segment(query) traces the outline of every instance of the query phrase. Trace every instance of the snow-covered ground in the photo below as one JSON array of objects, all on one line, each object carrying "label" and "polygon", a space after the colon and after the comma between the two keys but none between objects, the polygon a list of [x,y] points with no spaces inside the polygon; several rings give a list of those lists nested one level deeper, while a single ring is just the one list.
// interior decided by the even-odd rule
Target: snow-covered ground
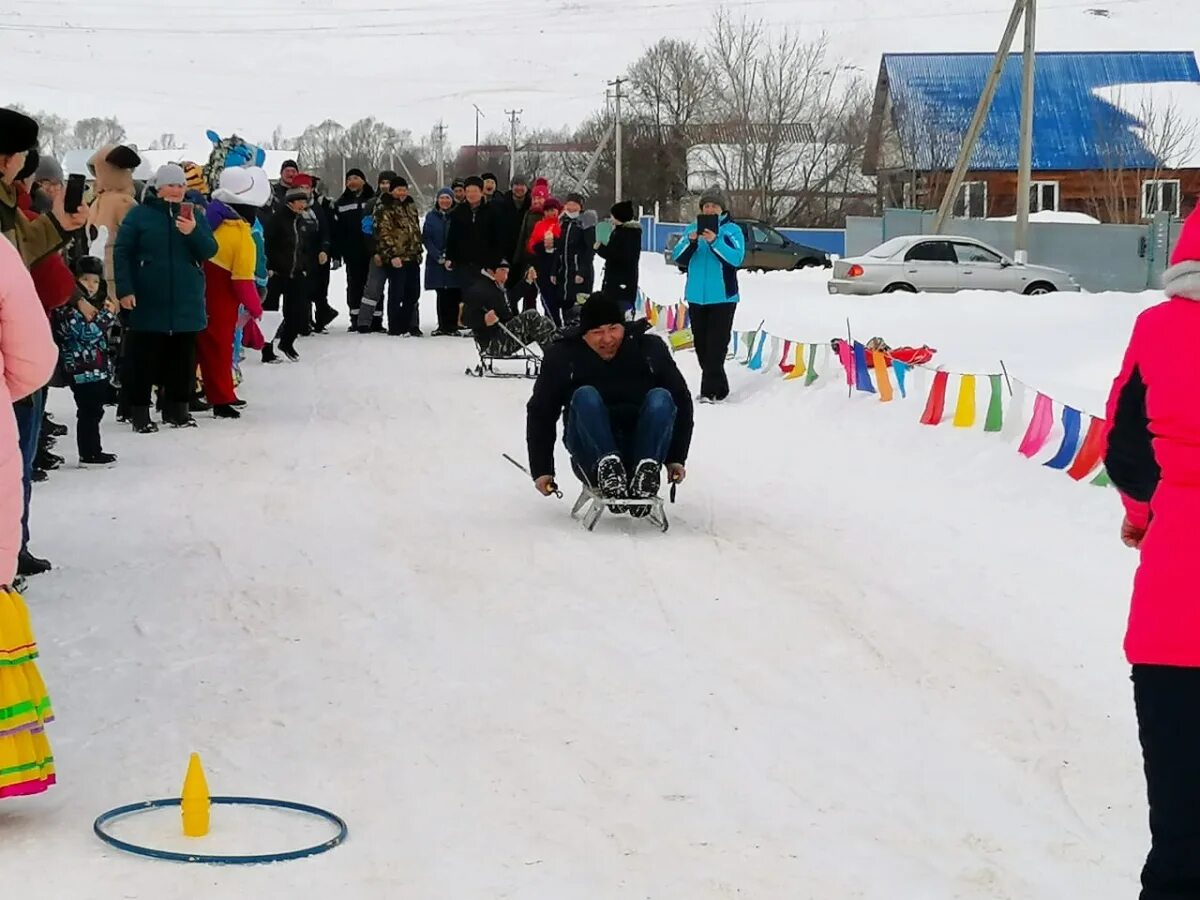
[{"label": "snow-covered ground", "polygon": [[[122,455],[112,472],[59,471],[35,495],[33,547],[57,564],[29,593],[59,720],[52,728],[61,785],[46,797],[0,804],[0,872],[29,900],[272,898],[602,900],[781,900],[977,898],[1118,900],[1132,895],[1146,839],[1139,756],[1121,640],[1134,557],[1119,546],[1117,497],[1029,462],[996,435],[919,426],[920,400],[887,404],[732,367],[735,403],[700,408],[690,469],[666,536],[628,520],[606,521],[591,535],[569,521],[566,502],[540,499],[499,454],[523,455],[525,382],[467,380],[470,342],[335,334],[302,342],[302,364],[248,368],[246,420],[141,438],[106,422],[106,447]],[[1016,375],[1074,391],[1090,409],[1103,397],[1133,316],[1151,297],[830,299],[812,275],[747,277],[740,323],[816,341],[844,332],[847,314],[857,335],[936,345],[947,366],[1006,363]],[[178,792],[190,751],[203,754],[213,792],[265,795],[325,805],[349,820],[350,842],[321,858],[271,867],[212,870],[144,861],[108,850],[91,835],[91,819],[105,808]],[[277,828],[223,812],[213,818],[220,848],[256,852],[280,837]],[[645,257],[644,283],[659,303],[674,299],[682,282],[654,256]],[[171,816],[129,833],[176,847]]]}]

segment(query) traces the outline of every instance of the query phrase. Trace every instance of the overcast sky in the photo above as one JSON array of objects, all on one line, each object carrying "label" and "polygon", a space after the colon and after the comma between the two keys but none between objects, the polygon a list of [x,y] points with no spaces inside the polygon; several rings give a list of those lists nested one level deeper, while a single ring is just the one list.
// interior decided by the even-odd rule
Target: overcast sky
[{"label": "overcast sky", "polygon": [[[605,85],[661,36],[702,37],[719,0],[271,0],[0,0],[0,56],[6,60],[5,99],[72,118],[116,114],[143,147],[162,132],[173,132],[192,146],[202,143],[206,128],[262,141],[281,123],[288,135],[329,117],[346,124],[369,114],[421,136],[442,118],[454,145],[474,142],[475,103],[484,111],[483,132],[508,126],[505,109],[522,109],[526,127],[573,125],[604,102]],[[874,80],[880,52],[995,50],[1011,0],[748,0],[727,7],[814,35],[828,31],[835,52]],[[1040,0],[1041,49],[1189,49],[1200,45],[1200,15],[1179,15],[1179,0]]]}]

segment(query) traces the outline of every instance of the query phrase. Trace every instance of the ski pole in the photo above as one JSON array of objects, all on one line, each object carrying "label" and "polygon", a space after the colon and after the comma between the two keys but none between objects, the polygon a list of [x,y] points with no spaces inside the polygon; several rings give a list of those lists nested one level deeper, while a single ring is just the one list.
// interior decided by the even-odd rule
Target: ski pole
[{"label": "ski pole", "polygon": [[[527,468],[505,452],[502,455],[504,459],[523,472],[532,479],[532,475]],[[563,495],[556,482],[552,481],[550,483],[551,492],[559,499],[563,499]]]}]

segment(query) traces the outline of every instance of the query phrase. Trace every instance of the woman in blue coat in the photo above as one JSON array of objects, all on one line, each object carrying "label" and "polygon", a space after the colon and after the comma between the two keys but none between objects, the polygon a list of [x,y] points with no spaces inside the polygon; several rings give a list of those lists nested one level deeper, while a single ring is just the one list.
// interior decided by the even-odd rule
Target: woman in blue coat
[{"label": "woman in blue coat", "polygon": [[153,385],[162,385],[165,423],[178,427],[196,426],[188,410],[196,371],[195,338],[207,326],[204,262],[217,254],[218,246],[204,215],[184,202],[186,178],[181,167],[170,163],[158,169],[153,189],[141,205],[133,207],[123,221],[114,246],[114,265],[117,294],[121,305],[129,313],[128,381],[121,386],[134,430],[141,434],[158,430],[150,420],[150,397]]},{"label": "woman in blue coat", "polygon": [[445,187],[438,191],[435,207],[425,218],[423,228],[423,241],[426,252],[425,289],[435,291],[437,298],[437,312],[438,324],[433,336],[445,336],[456,335],[458,331],[461,300],[461,292],[457,274],[445,256],[450,227],[450,217],[455,203],[452,189]]},{"label": "woman in blue coat", "polygon": [[729,396],[729,386],[724,367],[737,304],[740,298],[737,273],[745,255],[745,242],[741,229],[726,211],[727,203],[720,191],[712,190],[701,196],[701,215],[718,217],[716,230],[699,231],[699,223],[694,224],[674,249],[673,259],[687,274],[685,298],[689,308],[696,352],[702,371],[700,402],[721,402]]}]

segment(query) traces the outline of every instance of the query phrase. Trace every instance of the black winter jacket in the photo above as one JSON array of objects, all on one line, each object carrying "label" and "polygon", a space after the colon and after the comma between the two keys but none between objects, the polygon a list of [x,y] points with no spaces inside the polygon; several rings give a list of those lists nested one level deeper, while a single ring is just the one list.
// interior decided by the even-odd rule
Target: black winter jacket
[{"label": "black winter jacket", "polygon": [[332,255],[335,259],[350,261],[364,261],[371,255],[369,243],[362,230],[362,223],[370,201],[375,195],[374,190],[368,183],[358,195],[346,190],[336,202],[334,212]]},{"label": "black winter jacket", "polygon": [[286,206],[273,216],[264,228],[267,262],[269,271],[285,277],[296,277],[307,273],[310,269],[310,263],[318,236],[314,221],[304,213],[297,214]]},{"label": "black winter jacket", "polygon": [[662,338],[647,333],[648,323],[643,321],[626,326],[626,339],[612,361],[604,361],[584,341],[582,335],[564,337],[547,350],[540,373],[527,406],[527,440],[530,470],[534,478],[554,474],[554,448],[559,417],[566,423],[567,412],[575,390],[590,385],[599,391],[609,411],[614,430],[619,434],[631,434],[636,425],[643,401],[651,389],[662,387],[670,392],[678,408],[672,438],[666,462],[686,464],[694,426],[692,398],[687,384]]},{"label": "black winter jacket", "polygon": [[634,305],[637,299],[642,238],[642,230],[639,222],[622,223],[613,229],[609,242],[601,245],[595,252],[606,261],[602,288],[606,295],[617,300],[627,307]]},{"label": "black winter jacket", "polygon": [[468,282],[463,291],[463,321],[466,326],[471,328],[477,341],[485,346],[498,329],[497,325],[488,326],[484,320],[488,311],[495,312],[501,322],[509,322],[515,314],[511,306],[507,290],[485,276],[477,273]]},{"label": "black winter jacket", "polygon": [[482,203],[474,209],[466,202],[452,209],[445,253],[455,269],[465,273],[463,277],[470,278],[484,268],[492,269],[504,255],[496,246],[493,204]]},{"label": "black winter jacket", "polygon": [[[503,194],[497,194],[489,204],[489,211],[492,217],[496,242],[498,251],[511,263],[517,263],[524,254],[522,239],[525,217],[531,203],[531,196],[528,192],[519,204],[510,191]],[[520,274],[514,268],[514,276]]]}]

